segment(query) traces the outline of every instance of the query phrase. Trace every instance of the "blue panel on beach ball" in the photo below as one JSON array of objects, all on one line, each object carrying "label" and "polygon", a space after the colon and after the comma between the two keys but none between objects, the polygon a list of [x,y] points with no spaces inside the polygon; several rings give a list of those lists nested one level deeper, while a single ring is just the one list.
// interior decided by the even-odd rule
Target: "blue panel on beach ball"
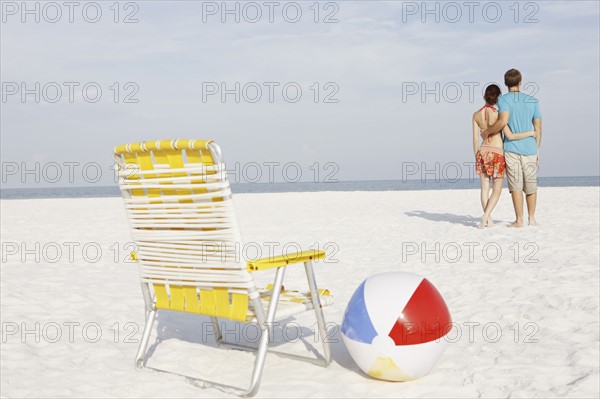
[{"label": "blue panel on beach ball", "polygon": [[346,309],[341,330],[345,336],[356,341],[370,344],[377,335],[378,335],[370,319],[366,306],[364,292],[365,280],[357,289],[350,300]]}]

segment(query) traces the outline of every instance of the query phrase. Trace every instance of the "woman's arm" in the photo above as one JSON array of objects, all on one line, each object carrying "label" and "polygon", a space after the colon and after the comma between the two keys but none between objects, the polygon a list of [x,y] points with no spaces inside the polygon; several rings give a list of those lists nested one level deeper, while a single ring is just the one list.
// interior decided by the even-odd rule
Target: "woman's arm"
[{"label": "woman's arm", "polygon": [[536,132],[534,130],[520,133],[512,133],[509,126],[507,125],[506,125],[503,130],[504,135],[505,135],[508,140],[518,140],[533,136],[535,137],[536,136]]},{"label": "woman's arm", "polygon": [[476,155],[479,149],[479,127],[475,120],[475,116],[474,114],[472,119],[473,139],[473,150],[475,155]]},{"label": "woman's arm", "polygon": [[539,148],[541,144],[542,130],[542,123],[541,118],[537,118],[533,120],[535,135],[537,143],[537,146],[539,150]]}]

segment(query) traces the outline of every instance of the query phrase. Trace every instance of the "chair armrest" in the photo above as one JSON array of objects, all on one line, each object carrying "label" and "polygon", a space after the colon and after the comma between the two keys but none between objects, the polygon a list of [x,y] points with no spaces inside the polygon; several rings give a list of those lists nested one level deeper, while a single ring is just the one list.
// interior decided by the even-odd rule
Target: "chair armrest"
[{"label": "chair armrest", "polygon": [[314,260],[323,259],[326,255],[325,251],[319,250],[308,250],[306,251],[273,257],[264,258],[254,261],[247,261],[247,270],[250,272],[275,268],[286,266],[290,264],[302,263]]}]

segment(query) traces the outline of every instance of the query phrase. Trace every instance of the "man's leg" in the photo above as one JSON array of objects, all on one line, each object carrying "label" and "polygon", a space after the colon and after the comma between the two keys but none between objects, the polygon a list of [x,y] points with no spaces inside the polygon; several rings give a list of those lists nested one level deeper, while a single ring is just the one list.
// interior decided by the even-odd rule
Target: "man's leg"
[{"label": "man's leg", "polygon": [[534,226],[538,226],[535,216],[537,197],[537,172],[538,168],[537,161],[537,156],[529,156],[523,157],[524,185],[524,191],[526,195],[526,199],[528,214],[529,225]]},{"label": "man's leg", "polygon": [[505,154],[506,170],[509,191],[510,191],[515,212],[516,218],[515,222],[511,223],[508,227],[524,227],[523,214],[523,173],[520,160],[520,155],[514,153],[506,152]]},{"label": "man's leg", "polygon": [[526,198],[528,213],[529,225],[535,226],[539,226],[535,219],[535,214],[537,198],[537,194],[536,192],[531,194],[526,194]]},{"label": "man's leg", "polygon": [[511,194],[513,205],[515,212],[516,217],[516,221],[510,224],[508,227],[524,227],[523,212],[523,191],[512,191]]}]

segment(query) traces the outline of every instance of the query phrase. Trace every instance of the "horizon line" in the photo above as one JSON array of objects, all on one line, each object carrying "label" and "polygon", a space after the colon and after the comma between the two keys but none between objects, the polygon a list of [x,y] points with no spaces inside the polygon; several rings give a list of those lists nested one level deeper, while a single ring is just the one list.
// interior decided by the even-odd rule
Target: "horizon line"
[{"label": "horizon line", "polygon": [[[301,183],[308,184],[317,184],[328,185],[342,183],[385,182],[396,182],[405,183],[412,182],[431,183],[446,182],[450,184],[461,181],[469,181],[476,182],[480,180],[474,178],[452,179],[422,179],[419,178],[415,179],[387,179],[365,180],[342,180],[327,182],[302,181],[294,182],[279,181],[271,182],[230,182],[231,185],[255,185],[278,184],[288,184],[292,185]],[[110,185],[96,185],[91,183],[87,185],[65,186],[50,186],[12,187],[3,187],[0,183],[0,190],[17,190],[40,189],[65,189],[88,188],[98,187],[99,188],[118,188],[118,182]],[[600,175],[581,175],[577,176],[540,176],[537,178],[544,179],[557,178],[561,179],[574,178],[596,178],[600,180]]]}]

